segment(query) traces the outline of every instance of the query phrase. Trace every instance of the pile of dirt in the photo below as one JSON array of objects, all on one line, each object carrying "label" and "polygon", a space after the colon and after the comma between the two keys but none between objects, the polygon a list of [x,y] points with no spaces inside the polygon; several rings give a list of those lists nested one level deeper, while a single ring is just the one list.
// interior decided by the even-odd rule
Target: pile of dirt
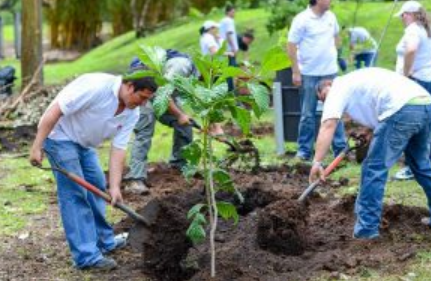
[{"label": "pile of dirt", "polygon": [[[251,130],[250,132],[253,137],[260,137],[274,134],[274,125],[271,123],[260,123],[258,124],[252,125]],[[235,137],[243,137],[244,135],[240,128],[234,124],[232,123],[228,123],[224,125],[223,124],[223,129],[226,135],[232,136]]]},{"label": "pile of dirt", "polygon": [[[308,280],[326,273],[332,276],[340,273],[353,275],[366,268],[395,272],[399,271],[420,248],[431,246],[431,240],[428,228],[420,225],[420,217],[428,215],[426,209],[397,205],[385,206],[380,239],[372,244],[363,244],[352,239],[354,197],[338,198],[334,196],[321,197],[314,195],[308,202],[307,206],[298,206],[295,200],[307,185],[307,176],[285,177],[290,168],[282,167],[278,169],[261,170],[256,176],[242,172],[233,172],[234,180],[244,194],[247,202],[244,206],[238,205],[240,220],[237,226],[230,222],[221,221],[216,234],[217,267],[217,278],[212,280]],[[209,280],[210,272],[210,260],[208,243],[193,246],[185,240],[184,231],[189,223],[185,219],[186,211],[198,201],[202,183],[198,180],[189,186],[192,190],[186,192],[177,187],[173,194],[163,195],[163,186],[153,186],[159,205],[166,205],[164,213],[159,215],[157,226],[151,229],[152,241],[144,245],[142,270],[157,280]],[[168,172],[169,184],[175,184],[174,180]],[[157,176],[163,176],[163,171],[157,171]],[[321,188],[331,189],[330,185]],[[171,263],[166,260],[175,261]]]},{"label": "pile of dirt", "polygon": [[34,125],[38,124],[40,118],[48,106],[55,97],[62,89],[62,85],[56,85],[54,86],[49,86],[36,88],[28,92],[17,95],[19,96],[14,96],[2,101],[2,105],[0,109],[0,119],[4,121],[13,121],[13,127],[17,127],[25,125]]},{"label": "pile of dirt", "polygon": [[0,107],[0,120],[2,120],[0,127],[0,152],[18,152],[28,149],[28,147],[34,139],[37,131],[37,125],[42,115],[56,95],[61,90],[61,86],[49,86],[47,87],[41,87],[28,92],[24,95],[13,96],[3,100]]},{"label": "pile of dirt", "polygon": [[0,128],[0,152],[16,152],[28,148],[32,141],[33,141],[37,131],[36,125],[24,125],[24,126]]}]

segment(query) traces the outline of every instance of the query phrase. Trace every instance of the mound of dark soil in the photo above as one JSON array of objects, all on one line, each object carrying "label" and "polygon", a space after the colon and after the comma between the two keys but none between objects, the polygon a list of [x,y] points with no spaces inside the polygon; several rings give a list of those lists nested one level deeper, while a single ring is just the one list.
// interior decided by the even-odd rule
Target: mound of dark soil
[{"label": "mound of dark soil", "polygon": [[[184,192],[185,184],[182,177],[162,168],[150,174],[150,181],[157,182],[152,188],[152,194],[164,209],[157,220],[158,224],[151,228],[152,238],[146,240],[141,265],[144,271],[157,280],[191,280],[195,281],[212,280],[224,281],[239,280],[279,281],[292,280],[309,280],[319,276],[339,273],[354,275],[368,268],[386,272],[396,273],[403,269],[407,261],[414,256],[418,250],[431,247],[430,229],[420,224],[420,218],[427,215],[427,209],[398,205],[385,206],[380,239],[372,244],[363,244],[352,239],[352,232],[355,218],[353,213],[355,197],[338,198],[331,193],[332,185],[321,186],[327,193],[324,197],[314,196],[310,197],[306,209],[296,208],[295,200],[308,184],[306,176],[285,177],[290,170],[289,166],[277,169],[263,169],[256,175],[243,172],[233,172],[234,180],[247,201],[237,207],[241,211],[238,226],[230,222],[220,221],[216,235],[216,265],[217,277],[210,280],[210,259],[208,243],[192,246],[183,234],[189,223],[185,217],[187,210],[200,199],[201,181],[197,180],[190,185],[191,191]],[[151,175],[166,176],[170,182],[151,179]]]},{"label": "mound of dark soil", "polygon": [[25,126],[11,127],[4,127],[0,128],[0,152],[9,152],[13,151],[14,152],[19,151],[23,149],[28,149],[35,137],[37,130],[37,125],[23,125]]},{"label": "mound of dark soil", "polygon": [[306,244],[307,220],[307,210],[302,204],[291,200],[280,200],[265,208],[258,214],[257,237],[257,244],[263,249],[268,250],[276,254],[295,255],[300,255],[304,252]]}]

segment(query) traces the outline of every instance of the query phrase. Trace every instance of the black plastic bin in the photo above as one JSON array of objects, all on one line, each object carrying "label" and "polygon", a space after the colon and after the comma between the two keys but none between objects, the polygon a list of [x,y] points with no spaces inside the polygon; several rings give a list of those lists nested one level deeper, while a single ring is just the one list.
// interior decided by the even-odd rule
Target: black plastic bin
[{"label": "black plastic bin", "polygon": [[[282,95],[283,124],[284,133],[284,137],[285,141],[292,142],[296,142],[298,137],[298,130],[301,113],[300,107],[300,103],[299,88],[293,85],[292,80],[292,72],[291,68],[287,68],[276,73],[276,81],[281,83]],[[316,123],[316,137],[320,126],[321,111],[317,111],[316,114],[317,118]]]}]

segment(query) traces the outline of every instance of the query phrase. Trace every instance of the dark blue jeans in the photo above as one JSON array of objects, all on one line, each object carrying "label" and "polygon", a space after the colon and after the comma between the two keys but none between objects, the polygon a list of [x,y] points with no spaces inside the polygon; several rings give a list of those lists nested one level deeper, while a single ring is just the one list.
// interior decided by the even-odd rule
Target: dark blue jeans
[{"label": "dark blue jeans", "polygon": [[[67,241],[76,267],[81,268],[91,266],[103,258],[101,250],[109,251],[115,248],[114,233],[112,228],[105,218],[106,204],[104,200],[88,191],[79,185],[58,172],[54,172],[57,184],[57,196],[63,225]],[[59,141],[47,139],[44,144],[44,149],[49,152],[48,159],[51,165],[54,166],[53,160],[50,155],[55,159],[62,168],[77,175],[102,190],[106,192],[106,182],[105,177],[98,160],[97,155],[94,149],[84,147],[71,141]]]},{"label": "dark blue jeans", "polygon": [[[335,75],[321,76],[308,76],[302,75],[302,84],[300,90],[300,95],[301,115],[299,124],[298,141],[298,149],[297,156],[307,159],[311,158],[313,151],[314,144],[316,136],[316,113],[318,101],[315,88],[318,82],[325,79],[332,79],[336,76]],[[332,144],[334,155],[338,155],[346,146],[346,142],[343,123],[340,121],[337,127]]]},{"label": "dark blue jeans", "polygon": [[[377,56],[378,55],[374,52],[369,52],[365,53],[361,53],[357,54],[354,56],[356,70],[362,67],[362,63],[364,67],[376,66]],[[373,58],[374,56],[374,60]]]},{"label": "dark blue jeans", "polygon": [[407,161],[416,179],[423,189],[428,199],[428,206],[431,207],[431,163],[429,158],[430,152],[431,112],[431,105],[406,105],[396,113],[380,123],[374,130],[374,136],[369,149],[368,154],[362,166],[362,171],[360,188],[355,207],[356,221],[354,228],[354,236],[358,238],[372,239],[379,236],[379,228],[381,217],[385,185],[387,180],[389,170],[396,162],[404,152]]}]

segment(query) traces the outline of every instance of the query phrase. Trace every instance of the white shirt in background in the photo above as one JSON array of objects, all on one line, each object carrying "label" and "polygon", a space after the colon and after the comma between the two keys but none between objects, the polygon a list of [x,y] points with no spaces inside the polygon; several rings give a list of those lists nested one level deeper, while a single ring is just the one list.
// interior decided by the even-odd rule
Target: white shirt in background
[{"label": "white shirt in background", "polygon": [[[234,19],[230,17],[226,17],[221,20],[219,30],[220,36],[222,39],[227,41],[227,50],[230,52],[237,52],[238,50],[238,42]],[[230,32],[233,43],[233,49],[230,45],[228,39],[228,35]]]},{"label": "white shirt in background", "polygon": [[335,78],[330,91],[325,101],[321,121],[322,122],[329,119],[341,119],[343,112],[347,114],[355,121],[366,127],[373,129],[382,121],[395,113],[399,110],[409,101],[413,98],[421,96],[429,97],[428,92],[418,84],[412,80],[395,72],[380,68],[365,68],[352,72],[346,75]]},{"label": "white shirt in background", "polygon": [[217,41],[214,36],[209,33],[203,33],[205,34],[201,35],[200,42],[201,51],[203,55],[206,55],[211,54],[210,49],[215,46],[217,51],[220,47],[220,42]]},{"label": "white shirt in background", "polygon": [[313,76],[322,76],[334,74],[338,72],[337,57],[337,52],[335,44],[335,37],[339,32],[339,26],[336,17],[331,11],[326,11],[323,15],[317,16],[309,7],[297,15],[296,15],[292,22],[288,35],[288,42],[295,44],[298,48],[298,63],[301,74]]},{"label": "white shirt in background", "polygon": [[354,27],[349,29],[350,39],[350,44],[353,44],[356,48],[354,49],[357,49],[356,53],[358,53],[375,52],[377,48],[377,42],[372,38],[370,34],[365,28],[361,27]]},{"label": "white shirt in background", "polygon": [[412,76],[417,79],[423,81],[427,82],[431,81],[431,38],[429,38],[425,29],[423,26],[421,26],[414,22],[405,28],[404,34],[399,42],[396,47],[397,58],[396,67],[396,71],[401,74],[405,73],[403,72],[404,63],[404,56],[407,42],[418,42],[418,48],[415,55],[413,64],[412,69]]},{"label": "white shirt in background", "polygon": [[80,76],[65,87],[56,97],[50,105],[51,106],[57,101],[63,114],[53,129],[48,137],[54,140],[67,140],[75,142],[85,147],[97,147],[107,139],[113,138],[112,145],[116,148],[126,150],[130,135],[139,117],[139,108],[131,109],[125,108],[121,114],[115,116],[119,103],[118,95],[122,81],[121,76],[117,76],[101,73],[93,73]]}]

